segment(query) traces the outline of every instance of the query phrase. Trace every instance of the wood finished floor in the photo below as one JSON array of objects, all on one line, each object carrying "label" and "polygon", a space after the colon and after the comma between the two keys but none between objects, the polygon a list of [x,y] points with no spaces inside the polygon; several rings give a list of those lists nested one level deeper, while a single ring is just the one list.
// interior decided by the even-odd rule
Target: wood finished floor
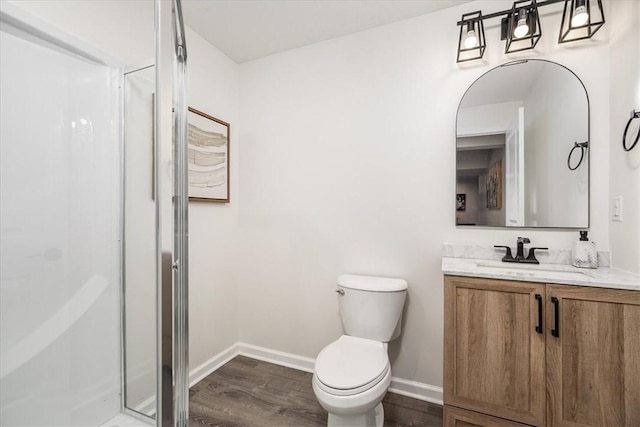
[{"label": "wood finished floor", "polygon": [[[303,427],[326,426],[327,413],[317,402],[311,386],[312,374],[241,356],[237,356],[190,389],[190,426]],[[436,427],[442,426],[442,408],[437,405],[387,392],[383,402],[385,413],[385,427],[411,426]]]}]

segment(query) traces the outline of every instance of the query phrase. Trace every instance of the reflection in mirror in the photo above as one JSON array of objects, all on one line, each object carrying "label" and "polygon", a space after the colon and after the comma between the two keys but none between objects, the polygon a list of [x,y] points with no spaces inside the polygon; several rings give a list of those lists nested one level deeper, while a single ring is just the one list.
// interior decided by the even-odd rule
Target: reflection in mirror
[{"label": "reflection in mirror", "polygon": [[156,289],[155,202],[153,196],[153,121],[155,84],[155,66],[150,66],[125,74],[124,85],[125,108],[124,137],[125,157],[125,184],[124,278],[124,403],[126,408],[148,416],[155,416],[156,372]]},{"label": "reflection in mirror", "polygon": [[456,165],[456,224],[499,227],[587,228],[589,220],[589,149],[585,148],[584,160],[575,170],[570,170],[566,163],[569,153],[576,143],[581,144],[589,142],[589,107],[587,93],[581,81],[568,69],[555,63],[541,60],[526,60],[509,63],[489,71],[473,83],[461,100],[457,116]]}]

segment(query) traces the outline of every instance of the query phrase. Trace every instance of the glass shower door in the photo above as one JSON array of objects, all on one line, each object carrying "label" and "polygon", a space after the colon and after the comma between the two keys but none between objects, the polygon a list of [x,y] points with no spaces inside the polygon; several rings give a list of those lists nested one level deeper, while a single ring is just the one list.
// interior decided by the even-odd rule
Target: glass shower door
[{"label": "glass shower door", "polygon": [[125,142],[124,275],[124,405],[127,411],[155,419],[158,426],[184,426],[188,424],[188,240],[188,203],[186,167],[186,47],[178,0],[170,2],[155,0],[156,55],[155,64],[125,73]]},{"label": "glass shower door", "polygon": [[154,122],[156,82],[155,77],[155,66],[150,66],[128,71],[124,75],[124,186],[123,291],[124,302],[123,307],[123,398],[125,408],[154,419],[156,411],[156,280],[156,201],[154,193]]},{"label": "glass shower door", "polygon": [[8,4],[1,4],[0,19],[0,213],[0,426],[84,426],[101,424],[120,411],[119,315],[119,217],[119,72],[76,49],[73,53],[51,37],[30,34],[12,15]]},{"label": "glass shower door", "polygon": [[124,354],[125,375],[124,384],[124,403],[127,410],[155,419],[158,426],[186,426],[188,422],[188,204],[186,165],[186,47],[179,0],[171,2],[155,0],[156,41],[155,65],[125,73],[125,176],[124,297],[125,301]]}]

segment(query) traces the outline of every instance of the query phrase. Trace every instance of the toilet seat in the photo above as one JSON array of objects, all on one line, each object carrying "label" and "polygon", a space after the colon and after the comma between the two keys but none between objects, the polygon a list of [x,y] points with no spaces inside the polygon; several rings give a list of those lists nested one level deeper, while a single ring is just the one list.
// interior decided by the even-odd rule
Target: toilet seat
[{"label": "toilet seat", "polygon": [[315,375],[318,387],[327,393],[340,396],[349,396],[364,392],[379,383],[389,372],[390,366],[386,349],[382,342],[362,338],[343,335],[339,339],[325,347],[319,354],[315,364]]}]

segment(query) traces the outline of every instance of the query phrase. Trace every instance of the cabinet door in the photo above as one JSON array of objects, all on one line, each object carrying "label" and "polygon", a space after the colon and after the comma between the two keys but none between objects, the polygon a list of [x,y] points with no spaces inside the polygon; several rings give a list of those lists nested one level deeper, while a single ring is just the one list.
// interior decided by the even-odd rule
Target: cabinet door
[{"label": "cabinet door", "polygon": [[444,427],[527,427],[526,425],[486,415],[449,406],[444,406]]},{"label": "cabinet door", "polygon": [[445,311],[444,400],[446,404],[532,425],[544,425],[545,415],[545,345],[544,328],[536,329],[539,325],[545,290],[544,284],[451,276],[445,276]]},{"label": "cabinet door", "polygon": [[[640,426],[640,292],[568,286],[548,285],[547,290],[547,400],[548,426]],[[557,335],[551,331],[557,329]]]}]

